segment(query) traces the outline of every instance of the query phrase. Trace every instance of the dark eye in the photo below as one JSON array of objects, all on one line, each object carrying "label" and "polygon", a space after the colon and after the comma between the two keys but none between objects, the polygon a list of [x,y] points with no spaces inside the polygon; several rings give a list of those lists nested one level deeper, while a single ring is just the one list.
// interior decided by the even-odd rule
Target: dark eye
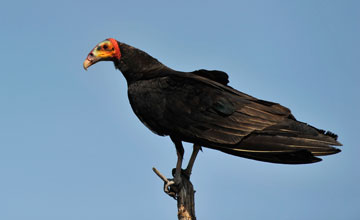
[{"label": "dark eye", "polygon": [[105,44],[103,47],[105,50],[108,49],[108,46]]},{"label": "dark eye", "polygon": [[99,46],[98,45],[97,50],[101,50],[101,47]]}]

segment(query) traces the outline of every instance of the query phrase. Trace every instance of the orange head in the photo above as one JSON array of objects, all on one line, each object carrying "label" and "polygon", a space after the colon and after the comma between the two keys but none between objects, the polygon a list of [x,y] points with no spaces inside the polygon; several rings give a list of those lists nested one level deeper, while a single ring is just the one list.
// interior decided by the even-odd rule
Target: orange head
[{"label": "orange head", "polygon": [[87,70],[87,68],[96,63],[100,61],[113,61],[120,60],[121,56],[121,54],[118,42],[114,39],[113,38],[109,38],[105,40],[96,45],[93,50],[89,53],[86,59],[83,64],[84,69]]}]

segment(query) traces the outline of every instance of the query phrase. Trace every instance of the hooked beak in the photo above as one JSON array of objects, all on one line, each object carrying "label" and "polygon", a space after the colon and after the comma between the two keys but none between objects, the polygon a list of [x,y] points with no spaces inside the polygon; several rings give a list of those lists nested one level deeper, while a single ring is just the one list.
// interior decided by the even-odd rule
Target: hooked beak
[{"label": "hooked beak", "polygon": [[93,52],[90,52],[86,59],[85,60],[83,64],[84,69],[87,70],[88,68],[89,67],[99,61],[99,59],[95,56],[94,56]]},{"label": "hooked beak", "polygon": [[87,70],[88,67],[92,65],[90,61],[86,59],[83,64],[84,69]]}]

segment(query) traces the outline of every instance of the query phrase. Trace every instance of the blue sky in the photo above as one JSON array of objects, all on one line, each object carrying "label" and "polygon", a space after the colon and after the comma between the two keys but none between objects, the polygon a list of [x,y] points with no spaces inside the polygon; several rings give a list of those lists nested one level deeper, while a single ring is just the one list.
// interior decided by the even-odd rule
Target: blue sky
[{"label": "blue sky", "polygon": [[[132,111],[127,99],[125,78],[109,63],[104,62],[91,67],[86,73],[82,68],[82,63],[88,53],[98,42],[110,37],[142,49],[172,68],[187,71],[203,68],[224,70],[230,75],[230,86],[259,98],[280,103],[290,108],[297,119],[336,133],[343,144],[342,153],[324,158],[323,162],[310,165],[292,166],[263,163],[235,157],[207,149],[200,153],[195,165],[192,180],[196,190],[196,212],[198,219],[296,219],[360,219],[360,210],[359,133],[360,57],[360,1],[323,1],[317,0],[285,1],[183,1],[175,3],[168,1],[8,1],[3,3],[0,18],[1,31],[0,118],[0,219],[8,220],[137,219],[151,218],[164,219],[176,219],[176,202],[162,192],[162,181],[150,170],[154,166],[169,177],[176,160],[175,150],[169,138],[157,137],[141,124]],[[185,145],[187,159],[191,146]]]}]

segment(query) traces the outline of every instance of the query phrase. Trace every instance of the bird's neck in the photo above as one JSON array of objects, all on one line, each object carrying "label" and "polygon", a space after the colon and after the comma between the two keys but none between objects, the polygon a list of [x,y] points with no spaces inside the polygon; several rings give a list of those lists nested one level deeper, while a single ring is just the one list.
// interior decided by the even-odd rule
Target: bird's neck
[{"label": "bird's neck", "polygon": [[121,52],[121,58],[119,62],[115,62],[115,67],[121,71],[129,84],[138,80],[155,77],[166,69],[170,69],[148,54],[140,50],[129,45],[123,43],[119,43],[119,47]]}]

